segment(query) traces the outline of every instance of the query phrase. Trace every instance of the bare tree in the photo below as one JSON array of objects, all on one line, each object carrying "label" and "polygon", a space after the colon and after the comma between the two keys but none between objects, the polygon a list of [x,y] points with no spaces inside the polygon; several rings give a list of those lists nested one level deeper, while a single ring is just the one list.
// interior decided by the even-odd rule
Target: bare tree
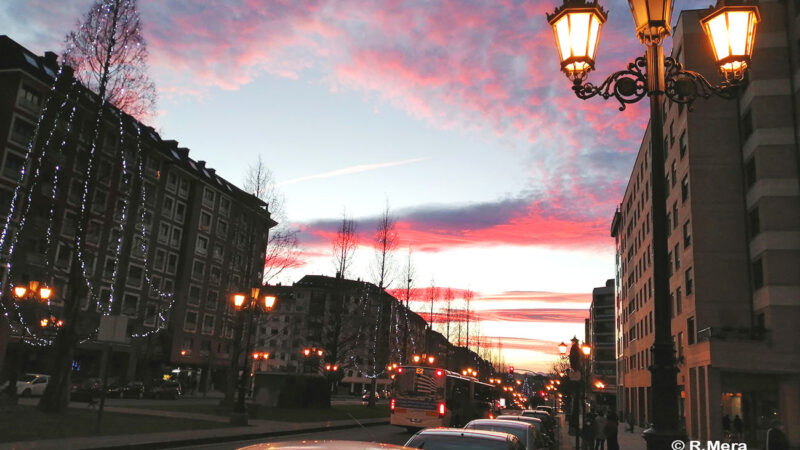
[{"label": "bare tree", "polygon": [[371,358],[374,371],[371,383],[371,394],[369,398],[369,407],[375,406],[375,394],[377,387],[377,378],[378,370],[383,368],[388,361],[391,314],[391,297],[384,291],[392,284],[393,264],[393,255],[398,243],[396,231],[395,220],[392,216],[387,202],[383,212],[379,218],[375,234],[375,260],[373,268],[373,277],[378,288],[377,325],[376,344],[373,348]]},{"label": "bare tree", "polygon": [[137,0],[97,0],[82,21],[77,24],[78,29],[69,33],[65,39],[67,49],[64,54],[64,62],[74,69],[75,77],[86,87],[99,94],[102,100],[113,105],[141,121],[150,118],[155,111],[157,99],[156,87],[147,74],[148,51],[142,32],[141,20],[137,8]]},{"label": "bare tree", "polygon": [[464,310],[466,330],[466,346],[469,351],[470,348],[470,335],[471,309],[471,303],[474,297],[473,291],[467,290],[464,295],[465,312]]},{"label": "bare tree", "polygon": [[274,175],[259,155],[257,161],[248,167],[242,189],[268,204],[271,216],[279,224],[269,230],[267,246],[265,251],[263,283],[268,283],[284,271],[299,266],[300,252],[299,242],[297,237],[298,231],[287,225],[285,205],[285,196],[277,189]]},{"label": "bare tree", "polygon": [[348,217],[345,210],[342,216],[342,221],[332,244],[332,248],[333,260],[337,275],[346,280],[347,273],[352,265],[353,259],[358,243],[357,224],[353,219]]},{"label": "bare tree", "polygon": [[403,311],[404,315],[403,340],[402,347],[401,360],[402,364],[408,361],[408,352],[410,336],[410,320],[409,318],[411,294],[412,290],[412,284],[414,276],[414,268],[411,257],[411,249],[409,246],[407,263],[405,267],[404,276],[406,284],[405,287],[405,307]]},{"label": "bare tree", "polygon": [[93,168],[97,159],[97,149],[106,108],[110,104],[136,117],[144,117],[152,113],[155,103],[155,87],[146,75],[147,54],[145,42],[141,35],[141,24],[135,0],[97,0],[92,6],[77,30],[67,35],[64,62],[74,69],[74,76],[100,97],[94,115],[94,129],[91,136],[89,156],[84,172],[83,194],[76,224],[67,293],[64,299],[64,325],[55,338],[53,346],[54,359],[49,383],[39,403],[39,409],[48,412],[63,412],[68,406],[70,371],[75,347],[82,338],[79,331],[80,324],[87,322],[87,317],[81,317],[80,301],[87,296],[88,286],[81,269],[84,265],[85,242],[90,215],[88,204],[94,197],[95,187],[95,175]]}]

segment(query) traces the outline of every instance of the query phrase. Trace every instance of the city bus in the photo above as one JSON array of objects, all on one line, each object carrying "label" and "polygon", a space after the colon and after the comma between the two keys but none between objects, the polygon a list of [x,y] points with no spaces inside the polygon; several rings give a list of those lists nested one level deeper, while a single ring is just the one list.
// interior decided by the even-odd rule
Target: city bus
[{"label": "city bus", "polygon": [[496,395],[496,386],[440,368],[416,366],[402,366],[397,368],[390,398],[390,424],[405,427],[410,430],[440,426],[451,427],[459,427],[476,418],[493,418]]}]

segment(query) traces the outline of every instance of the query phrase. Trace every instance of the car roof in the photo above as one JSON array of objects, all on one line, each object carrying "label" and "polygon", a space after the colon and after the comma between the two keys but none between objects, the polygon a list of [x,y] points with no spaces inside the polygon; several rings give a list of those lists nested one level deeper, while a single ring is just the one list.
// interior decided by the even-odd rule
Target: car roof
[{"label": "car roof", "polygon": [[472,424],[477,425],[490,425],[503,426],[511,428],[523,428],[527,429],[531,424],[522,421],[516,420],[507,420],[497,418],[499,419],[478,419],[470,421],[467,425],[468,426]]},{"label": "car roof", "polygon": [[536,413],[545,414],[549,416],[550,415],[547,411],[541,410],[534,410],[528,409],[522,411],[522,414],[528,413],[531,414]]},{"label": "car roof", "polygon": [[50,376],[46,374],[32,373],[28,373],[24,374],[24,375],[40,377],[48,377]]},{"label": "car roof", "polygon": [[510,434],[492,431],[456,428],[441,428],[433,428],[425,429],[417,433],[415,436],[441,436],[456,437],[460,436],[467,437],[484,437],[488,439],[502,441],[508,441]]},{"label": "car roof", "polygon": [[535,422],[539,423],[543,423],[541,419],[536,417],[527,416],[509,415],[501,415],[495,418],[501,420],[514,420],[518,421],[531,423]]},{"label": "car roof", "polygon": [[351,450],[365,450],[388,449],[409,449],[407,447],[381,443],[339,440],[301,440],[297,441],[291,441],[262,443],[239,448],[242,450],[257,450],[280,449],[284,450],[297,449],[328,449]]}]

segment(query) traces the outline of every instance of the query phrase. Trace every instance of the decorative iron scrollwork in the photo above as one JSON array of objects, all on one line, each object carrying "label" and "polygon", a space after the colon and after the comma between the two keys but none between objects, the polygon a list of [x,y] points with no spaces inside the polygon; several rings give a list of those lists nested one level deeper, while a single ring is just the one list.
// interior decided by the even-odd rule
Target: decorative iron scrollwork
[{"label": "decorative iron scrollwork", "polygon": [[578,80],[572,89],[579,98],[585,100],[593,97],[599,95],[606,100],[613,96],[620,102],[620,111],[625,111],[627,104],[636,103],[647,95],[647,82],[646,75],[644,71],[646,67],[646,60],[642,57],[637,57],[634,62],[628,64],[627,70],[618,71],[609,76],[598,87],[590,83],[583,83]]},{"label": "decorative iron scrollwork", "polygon": [[[620,103],[620,111],[625,110],[627,105],[637,102],[648,95],[646,65],[646,58],[639,57],[629,64],[627,70],[618,71],[607,77],[600,85],[596,86],[591,83],[585,83],[581,80],[576,80],[572,88],[576,95],[581,99],[585,100],[599,95],[606,100],[614,96]],[[736,81],[726,81],[717,86],[712,85],[702,74],[683,68],[682,64],[671,57],[666,57],[664,61],[665,81],[665,95],[673,102],[687,105],[692,110],[691,104],[699,97],[707,99],[714,95],[728,99],[733,98],[736,94],[736,88],[740,83]]]},{"label": "decorative iron scrollwork", "polygon": [[736,87],[738,83],[725,81],[718,86],[714,86],[700,73],[682,68],[682,64],[670,56],[665,59],[665,95],[672,101],[681,104],[686,104],[692,111],[692,103],[699,97],[707,99],[714,95],[728,99],[733,98],[736,94]]}]

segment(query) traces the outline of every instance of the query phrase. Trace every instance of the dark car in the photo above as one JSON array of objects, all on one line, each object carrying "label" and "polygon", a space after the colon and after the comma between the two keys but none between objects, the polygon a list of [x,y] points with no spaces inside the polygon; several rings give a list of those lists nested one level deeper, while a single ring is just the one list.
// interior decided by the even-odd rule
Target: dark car
[{"label": "dark car", "polygon": [[407,441],[405,447],[422,448],[428,450],[525,450],[517,437],[511,434],[488,431],[457,428],[429,428],[418,432]]},{"label": "dark car", "polygon": [[499,420],[503,420],[522,421],[534,425],[537,431],[537,439],[539,439],[538,445],[542,448],[551,448],[555,449],[557,447],[555,441],[550,438],[547,434],[545,425],[540,418],[517,415],[501,415],[495,418]]},{"label": "dark car", "polygon": [[120,398],[136,398],[140,399],[144,397],[145,391],[144,383],[137,381],[133,381],[123,384],[115,384],[108,387],[107,394],[109,397]]},{"label": "dark car", "polygon": [[556,423],[552,416],[547,412],[539,410],[524,410],[521,415],[528,417],[533,417],[541,419],[545,426],[547,435],[552,439],[555,439],[555,429]]},{"label": "dark car", "polygon": [[477,419],[466,424],[465,429],[493,431],[498,432],[511,434],[517,437],[526,450],[538,450],[543,447],[541,444],[541,439],[537,439],[537,432],[534,425],[520,421],[512,421],[492,419]]},{"label": "dark car", "polygon": [[159,399],[170,399],[177,400],[182,394],[180,383],[173,380],[168,380],[150,388],[150,390],[145,393],[148,397]]},{"label": "dark car", "polygon": [[102,379],[98,378],[89,378],[82,381],[76,382],[72,384],[70,392],[70,401],[87,402],[99,399],[101,397],[102,389]]}]

